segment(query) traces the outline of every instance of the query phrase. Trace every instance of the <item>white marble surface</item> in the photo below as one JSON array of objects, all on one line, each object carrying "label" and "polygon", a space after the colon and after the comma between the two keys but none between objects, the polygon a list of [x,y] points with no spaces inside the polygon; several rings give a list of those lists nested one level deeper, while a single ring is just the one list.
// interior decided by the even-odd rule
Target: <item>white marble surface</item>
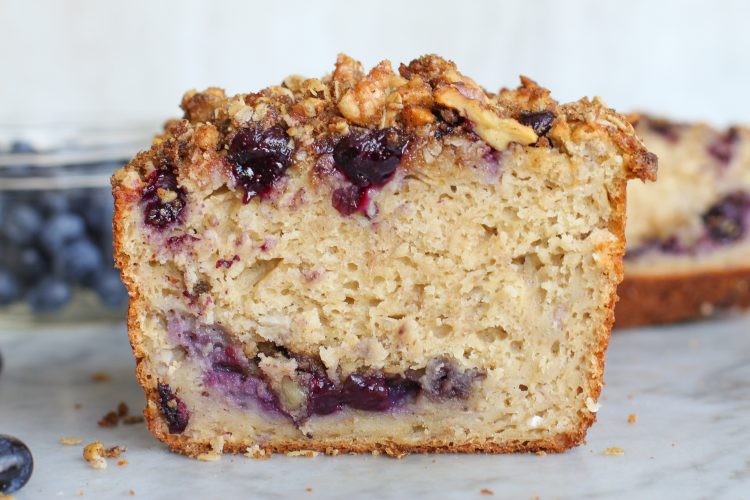
[{"label": "white marble surface", "polygon": [[[131,354],[121,325],[49,329],[36,332],[0,332],[0,345],[6,365],[0,379],[0,432],[18,436],[30,446],[35,457],[35,471],[29,484],[15,496],[19,500],[75,497],[82,492],[85,498],[122,498],[132,489],[138,498],[421,498],[480,498],[482,487],[494,491],[494,498],[750,498],[750,316],[738,316],[713,322],[615,333],[609,349],[605,389],[598,421],[590,431],[587,444],[562,455],[464,456],[410,456],[400,460],[369,456],[316,457],[312,459],[275,456],[267,462],[228,456],[217,462],[199,462],[170,453],[140,425],[101,429],[95,422],[122,399],[135,411],[142,407],[143,395],[134,379]],[[71,435],[127,446],[128,465],[118,467],[112,459],[107,470],[92,470],[81,458],[82,446],[62,446],[58,438]],[[112,382],[92,383],[92,372],[109,372]],[[623,447],[625,455],[609,457],[602,452],[608,447]],[[629,424],[626,417],[633,412],[639,416],[636,424]]]}]

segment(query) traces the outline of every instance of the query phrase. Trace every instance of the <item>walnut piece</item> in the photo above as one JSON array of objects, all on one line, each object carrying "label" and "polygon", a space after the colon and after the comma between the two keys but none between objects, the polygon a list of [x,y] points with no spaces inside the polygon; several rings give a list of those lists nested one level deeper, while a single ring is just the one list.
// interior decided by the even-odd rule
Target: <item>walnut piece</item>
[{"label": "walnut piece", "polygon": [[484,104],[480,99],[474,97],[471,92],[461,91],[453,85],[440,88],[435,91],[435,99],[437,103],[456,110],[462,116],[470,120],[474,125],[475,132],[486,142],[495,149],[499,151],[505,150],[510,142],[516,142],[526,146],[535,143],[538,137],[531,127],[525,126],[513,119],[507,118],[501,118]]},{"label": "walnut piece", "polygon": [[359,81],[356,85],[344,94],[338,104],[338,108],[342,115],[352,123],[362,126],[373,126],[380,125],[385,113],[389,95],[396,89],[406,83],[406,79],[394,73],[388,61],[383,61],[373,68],[367,76]]}]

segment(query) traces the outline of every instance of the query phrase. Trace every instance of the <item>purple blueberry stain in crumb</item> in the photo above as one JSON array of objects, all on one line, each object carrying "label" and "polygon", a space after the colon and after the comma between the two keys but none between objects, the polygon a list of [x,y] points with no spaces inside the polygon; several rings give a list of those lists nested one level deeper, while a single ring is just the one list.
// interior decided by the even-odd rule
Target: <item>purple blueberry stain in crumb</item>
[{"label": "purple blueberry stain in crumb", "polygon": [[260,357],[247,358],[239,344],[231,340],[223,329],[217,326],[199,325],[195,321],[174,316],[168,320],[168,328],[171,336],[201,367],[204,373],[203,381],[206,386],[218,392],[233,405],[242,408],[258,406],[270,414],[281,415],[299,424],[314,415],[329,415],[346,407],[366,411],[392,411],[414,400],[423,392],[432,400],[464,399],[468,397],[473,383],[485,375],[477,370],[461,371],[457,365],[446,357],[435,360],[424,370],[418,370],[399,375],[379,372],[353,373],[341,380],[331,378],[318,358],[294,354],[270,344],[260,349],[264,355],[291,358],[297,361],[296,383],[305,396],[301,407],[286,409],[259,366]]},{"label": "purple blueberry stain in crumb", "polygon": [[144,218],[147,225],[160,229],[166,228],[179,220],[186,203],[184,189],[178,187],[177,180],[172,166],[167,160],[163,160],[159,168],[150,173],[146,180],[147,185],[143,192],[141,202],[144,207]]},{"label": "purple blueberry stain in crumb", "polygon": [[240,261],[240,257],[239,256],[235,254],[231,259],[219,259],[216,261],[215,268],[222,268],[229,269],[236,262]]},{"label": "purple blueberry stain in crumb", "polygon": [[459,399],[465,399],[470,394],[471,388],[474,382],[479,379],[484,378],[484,374],[478,370],[474,369],[473,370],[461,371],[455,362],[446,357],[438,357],[428,362],[424,374],[420,379],[421,384],[428,397],[436,400]]},{"label": "purple blueberry stain in crumb", "polygon": [[550,129],[555,118],[555,114],[545,110],[546,111],[534,112],[524,112],[519,116],[518,121],[524,125],[531,127],[538,136],[544,136]]},{"label": "purple blueberry stain in crumb", "polygon": [[702,216],[703,221],[708,237],[715,242],[722,244],[730,243],[738,240],[745,236],[747,228],[747,222],[750,211],[750,197],[747,193],[741,192],[735,192],[727,195],[706,210]]},{"label": "purple blueberry stain in crumb", "polygon": [[355,185],[350,185],[338,188],[332,193],[332,205],[338,212],[345,216],[349,216],[359,211],[363,211],[366,204],[367,190]]},{"label": "purple blueberry stain in crumb", "polygon": [[157,389],[159,396],[159,402],[161,411],[167,423],[169,432],[173,434],[180,434],[185,430],[189,422],[189,412],[183,401],[178,397],[174,393],[169,385],[164,383],[158,382]]},{"label": "purple blueberry stain in crumb", "polygon": [[731,160],[737,143],[739,138],[739,130],[735,127],[730,127],[727,131],[716,138],[708,147],[709,154],[719,161],[723,165],[725,166],[729,164]]},{"label": "purple blueberry stain in crumb", "polygon": [[247,203],[256,196],[263,196],[268,194],[277,180],[282,177],[290,163],[292,151],[289,138],[284,128],[278,125],[265,129],[256,126],[242,129],[236,134],[229,147],[228,156],[236,182],[244,191],[243,203]]}]

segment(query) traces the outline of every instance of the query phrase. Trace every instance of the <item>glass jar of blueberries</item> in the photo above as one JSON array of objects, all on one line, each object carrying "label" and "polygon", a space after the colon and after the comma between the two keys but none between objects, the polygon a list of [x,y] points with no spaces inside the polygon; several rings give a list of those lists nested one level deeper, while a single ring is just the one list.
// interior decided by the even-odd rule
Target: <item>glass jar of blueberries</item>
[{"label": "glass jar of blueberries", "polygon": [[122,318],[128,295],[114,266],[112,225],[113,203],[108,178],[135,153],[148,145],[151,128],[138,125],[130,127],[26,127],[0,128],[0,322],[81,320]]}]

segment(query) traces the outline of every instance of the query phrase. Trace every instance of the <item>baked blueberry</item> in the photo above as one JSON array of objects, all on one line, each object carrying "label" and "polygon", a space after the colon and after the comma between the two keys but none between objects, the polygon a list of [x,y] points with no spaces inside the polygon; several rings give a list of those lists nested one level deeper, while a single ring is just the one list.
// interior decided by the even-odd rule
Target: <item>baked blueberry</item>
[{"label": "baked blueberry", "polygon": [[6,435],[0,435],[0,494],[9,495],[21,489],[28,481],[33,471],[33,457],[28,447],[22,442],[14,437]]},{"label": "baked blueberry", "polygon": [[354,132],[341,139],[334,149],[333,155],[336,168],[343,172],[352,184],[361,188],[372,186],[382,186],[387,183],[395,171],[406,148],[407,142],[396,129],[379,130]]},{"label": "baked blueberry", "polygon": [[189,413],[183,401],[178,397],[174,393],[169,385],[164,383],[158,383],[157,390],[159,395],[160,407],[162,413],[167,422],[169,433],[178,434],[183,432],[187,426],[189,421]]},{"label": "baked blueberry", "polygon": [[246,203],[256,196],[268,194],[274,183],[284,174],[290,163],[292,149],[289,144],[289,138],[283,127],[275,126],[264,130],[258,127],[245,128],[240,130],[233,139],[229,148],[228,158],[232,165],[233,173],[238,184],[245,192],[243,200]]},{"label": "baked blueberry", "polygon": [[708,234],[713,240],[719,243],[729,243],[738,240],[744,236],[746,229],[747,220],[750,215],[750,196],[741,192],[736,192],[726,196],[712,206],[703,214],[702,218]]}]

